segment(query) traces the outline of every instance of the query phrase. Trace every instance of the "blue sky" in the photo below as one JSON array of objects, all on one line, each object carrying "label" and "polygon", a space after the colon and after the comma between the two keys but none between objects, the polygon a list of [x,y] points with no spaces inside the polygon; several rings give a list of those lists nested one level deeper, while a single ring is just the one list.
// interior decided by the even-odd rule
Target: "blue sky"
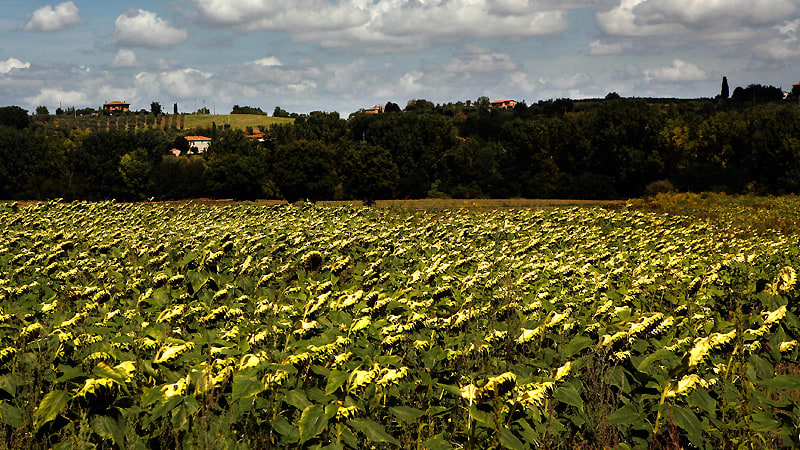
[{"label": "blue sky", "polygon": [[601,97],[613,91],[625,96],[713,97],[719,92],[722,75],[726,75],[732,88],[753,83],[770,84],[788,89],[800,79],[795,63],[800,55],[800,0],[223,0],[148,0],[135,3],[73,0],[68,2],[0,0],[4,13],[0,23],[0,105],[19,105],[32,111],[37,105],[96,107],[109,100],[125,100],[138,110],[157,100],[169,110],[176,101],[181,111],[190,112],[204,105],[226,114],[234,104],[256,106],[271,113],[276,104],[289,111],[335,110],[343,114],[392,101],[404,106],[409,99],[423,98],[439,103],[485,97],[534,101],[543,99]]}]

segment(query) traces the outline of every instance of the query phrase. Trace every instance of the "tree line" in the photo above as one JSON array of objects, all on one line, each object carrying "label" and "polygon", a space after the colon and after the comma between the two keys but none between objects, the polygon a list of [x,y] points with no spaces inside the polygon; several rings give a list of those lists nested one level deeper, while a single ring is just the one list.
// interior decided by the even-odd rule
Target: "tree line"
[{"label": "tree line", "polygon": [[[733,193],[785,194],[800,191],[800,105],[795,101],[758,102],[759,97],[774,95],[770,90],[751,89],[728,100],[625,99],[611,93],[607,99],[576,101],[561,98],[528,105],[522,102],[512,109],[491,108],[488,99],[437,105],[420,99],[410,101],[404,111],[390,102],[381,114],[353,114],[347,121],[337,113],[320,112],[298,115],[293,124],[273,124],[259,141],[248,137],[244,131],[218,127],[191,130],[191,134],[213,137],[210,149],[202,155],[174,157],[167,150],[186,147],[182,131],[172,128],[100,127],[88,130],[77,127],[49,128],[11,106],[0,110],[0,199],[175,199],[204,197],[244,199],[272,198],[294,200],[415,198],[430,197],[477,198],[481,197],[580,198],[627,198],[665,190],[714,191]],[[758,98],[754,106],[752,99],[734,100],[745,95]]]}]

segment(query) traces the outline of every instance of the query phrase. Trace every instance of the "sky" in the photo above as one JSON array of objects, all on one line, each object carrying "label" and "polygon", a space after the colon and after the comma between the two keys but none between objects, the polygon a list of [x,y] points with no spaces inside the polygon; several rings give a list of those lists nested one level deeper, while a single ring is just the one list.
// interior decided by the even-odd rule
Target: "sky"
[{"label": "sky", "polygon": [[228,114],[234,104],[258,107],[271,114],[276,105],[290,112],[335,111],[345,114],[391,101],[403,106],[413,98],[442,103],[488,98],[534,102],[554,98],[593,98],[615,92],[626,97],[713,97],[720,92],[722,76],[727,76],[731,88],[756,83],[789,89],[800,80],[796,62],[800,56],[800,0],[172,0],[127,2],[102,0],[42,1],[0,0],[0,105],[18,105],[32,112],[40,104],[53,111],[59,106],[98,107],[107,101],[127,101],[135,110],[146,109],[156,100],[170,113],[174,102],[187,114],[204,106],[219,114]]}]

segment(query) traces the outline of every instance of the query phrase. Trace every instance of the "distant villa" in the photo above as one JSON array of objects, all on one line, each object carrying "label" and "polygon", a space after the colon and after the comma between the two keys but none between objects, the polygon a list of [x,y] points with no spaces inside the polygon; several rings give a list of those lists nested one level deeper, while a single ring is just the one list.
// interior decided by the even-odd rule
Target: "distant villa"
[{"label": "distant villa", "polygon": [[514,100],[499,100],[491,102],[492,107],[495,107],[505,109],[512,109],[516,106],[517,102]]},{"label": "distant villa", "polygon": [[103,108],[104,111],[115,112],[126,112],[130,111],[130,104],[122,101],[113,101],[104,103]]}]

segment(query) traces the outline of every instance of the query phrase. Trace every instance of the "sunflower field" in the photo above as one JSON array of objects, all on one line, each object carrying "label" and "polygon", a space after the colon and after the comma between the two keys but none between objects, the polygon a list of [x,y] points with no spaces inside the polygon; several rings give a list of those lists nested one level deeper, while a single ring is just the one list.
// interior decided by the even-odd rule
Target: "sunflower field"
[{"label": "sunflower field", "polygon": [[73,449],[94,448],[422,448],[426,449],[547,448],[775,448],[800,446],[800,328],[796,269],[800,266],[798,236],[767,229],[745,235],[718,221],[622,209],[578,208],[490,211],[431,211],[302,205],[250,205],[69,203],[0,204],[0,447]]}]

